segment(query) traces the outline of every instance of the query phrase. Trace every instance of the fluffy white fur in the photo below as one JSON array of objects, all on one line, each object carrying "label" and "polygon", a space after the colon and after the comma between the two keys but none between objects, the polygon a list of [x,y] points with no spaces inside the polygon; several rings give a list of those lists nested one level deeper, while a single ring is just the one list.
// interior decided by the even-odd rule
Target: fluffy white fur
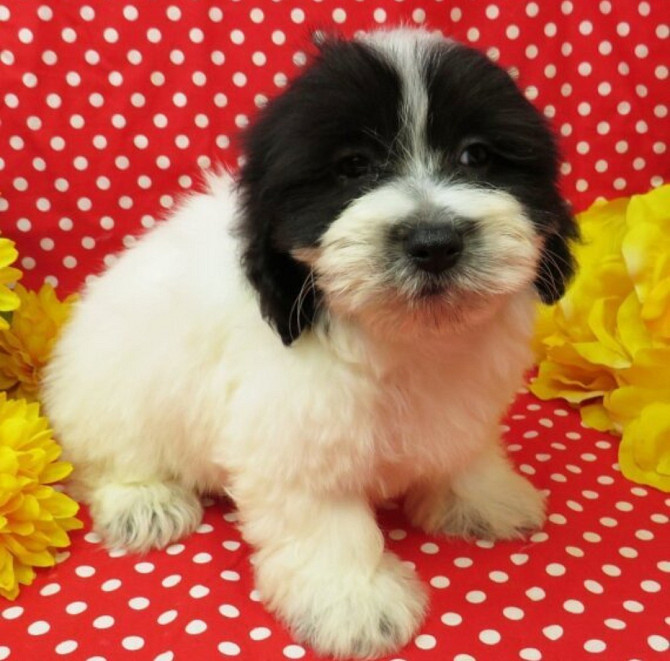
[{"label": "fluffy white fur", "polygon": [[[234,234],[239,199],[228,175],[211,179],[209,192],[189,197],[177,212],[122,255],[106,273],[89,284],[55,351],[44,382],[44,403],[69,460],[75,464],[73,492],[91,506],[95,527],[109,546],[141,551],[163,546],[195,529],[201,518],[200,493],[226,491],[236,500],[243,537],[254,547],[257,584],[265,604],[318,652],[345,658],[378,656],[404,645],[419,628],[426,606],[426,592],[413,571],[385,549],[373,508],[377,502],[407,493],[406,509],[413,522],[431,532],[511,539],[543,524],[543,496],[514,471],[499,442],[499,421],[531,360],[529,345],[536,295],[532,284],[541,247],[520,206],[509,194],[436,184],[419,169],[406,179],[375,190],[353,203],[329,228],[318,248],[294,253],[311,266],[324,294],[327,310],[319,322],[287,348],[261,316],[257,298],[240,267],[239,241]],[[429,205],[481,223],[483,239],[469,256],[480,268],[454,286],[453,298],[440,305],[412,305],[376,260],[379,255],[382,228]]]}]

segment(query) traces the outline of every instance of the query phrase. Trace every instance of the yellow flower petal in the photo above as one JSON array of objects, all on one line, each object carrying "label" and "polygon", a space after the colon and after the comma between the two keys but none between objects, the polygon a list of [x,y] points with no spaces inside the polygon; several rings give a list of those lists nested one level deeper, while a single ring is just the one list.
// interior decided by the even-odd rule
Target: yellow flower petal
[{"label": "yellow flower petal", "polygon": [[61,303],[50,285],[46,284],[37,292],[32,292],[17,284],[14,289],[21,306],[12,314],[11,327],[5,330],[0,330],[0,389],[9,390],[14,397],[23,397],[31,401],[37,399],[42,368],[49,359],[53,346],[63,325],[68,319],[76,297],[70,296]]},{"label": "yellow flower petal", "polygon": [[54,489],[50,484],[65,477],[71,470],[70,464],[58,460],[60,449],[53,440],[46,420],[40,414],[38,405],[21,400],[8,400],[4,392],[0,392],[0,595],[10,599],[16,598],[21,585],[29,584],[34,578],[34,567],[54,566],[55,550],[70,544],[68,532],[81,527],[81,522],[75,518],[79,508],[78,504],[65,494]]},{"label": "yellow flower petal", "polygon": [[619,461],[622,471],[627,478],[640,483],[650,485],[666,491],[670,490],[670,402],[654,402],[644,407],[639,416],[628,425],[625,429],[619,449]]}]

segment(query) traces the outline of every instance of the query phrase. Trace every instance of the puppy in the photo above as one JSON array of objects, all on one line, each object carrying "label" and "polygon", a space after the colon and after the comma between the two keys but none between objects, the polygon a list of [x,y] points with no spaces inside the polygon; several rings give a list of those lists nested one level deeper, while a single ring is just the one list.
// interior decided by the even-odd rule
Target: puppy
[{"label": "puppy", "polygon": [[557,189],[557,151],[544,120],[518,90],[507,74],[478,52],[426,31],[401,29],[321,42],[319,55],[280,97],[269,103],[246,134],[246,160],[235,182],[229,175],[210,176],[208,193],[193,195],[86,289],[54,352],[43,386],[46,409],[68,457],[75,465],[75,494],[89,504],[96,528],[109,546],[139,551],[162,547],[194,530],[202,516],[198,494],[225,490],[236,501],[243,538],[253,547],[256,582],[266,606],[319,653],[343,657],[375,657],[407,644],[425,616],[426,592],[413,571],[387,550],[375,520],[374,503],[402,495],[410,522],[431,533],[495,539],[516,538],[544,523],[544,497],[514,470],[500,443],[499,422],[531,361],[529,342],[537,299],[556,301],[574,269],[569,244],[576,236],[575,224]]}]

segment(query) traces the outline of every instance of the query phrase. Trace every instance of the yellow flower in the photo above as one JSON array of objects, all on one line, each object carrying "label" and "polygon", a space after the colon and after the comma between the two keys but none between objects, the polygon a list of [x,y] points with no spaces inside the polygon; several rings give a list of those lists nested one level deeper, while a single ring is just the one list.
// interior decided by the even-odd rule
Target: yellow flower
[{"label": "yellow flower", "polygon": [[8,328],[9,325],[2,313],[16,310],[19,305],[19,298],[7,285],[16,281],[21,278],[21,271],[10,266],[16,259],[18,255],[14,242],[6,238],[0,237],[0,330]]},{"label": "yellow flower", "polygon": [[621,249],[638,298],[641,304],[641,317],[647,327],[658,339],[670,340],[670,185],[649,195],[632,197],[627,214],[635,220],[623,240]]},{"label": "yellow flower", "polygon": [[82,523],[75,517],[79,506],[69,497],[49,486],[65,478],[73,470],[70,464],[59,460],[61,449],[52,438],[46,419],[40,416],[38,403],[30,404],[23,400],[8,400],[5,393],[0,393],[0,596],[15,600],[21,585],[29,585],[35,577],[35,567],[46,567],[55,565],[54,550],[69,545],[68,532],[82,527]]},{"label": "yellow flower", "polygon": [[14,397],[23,397],[31,401],[37,399],[41,370],[48,360],[54,343],[62,326],[68,318],[75,297],[71,296],[61,303],[50,285],[46,284],[37,293],[28,291],[20,285],[16,285],[16,293],[20,301],[20,306],[13,315],[10,329],[0,331],[0,390],[7,390]]},{"label": "yellow flower", "polygon": [[670,491],[670,401],[647,403],[642,409],[636,418],[627,425],[624,431],[619,449],[619,462],[623,472],[629,479],[642,483],[651,485],[666,491]]},{"label": "yellow flower", "polygon": [[670,186],[664,186],[646,194],[596,205],[578,216],[584,242],[575,249],[579,272],[563,299],[552,308],[541,308],[536,329],[535,348],[538,361],[538,376],[529,388],[538,396],[544,399],[561,397],[580,408],[582,419],[589,427],[623,433],[620,461],[623,473],[631,479],[669,490],[667,438],[659,416],[668,414],[670,403]]}]

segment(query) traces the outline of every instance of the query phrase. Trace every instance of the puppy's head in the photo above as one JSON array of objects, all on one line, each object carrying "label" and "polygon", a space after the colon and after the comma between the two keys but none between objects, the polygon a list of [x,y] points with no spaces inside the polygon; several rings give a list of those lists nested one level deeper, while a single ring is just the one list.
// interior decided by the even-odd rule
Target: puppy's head
[{"label": "puppy's head", "polygon": [[557,189],[557,148],[543,118],[523,96],[507,74],[478,51],[420,30],[373,32],[354,41],[325,41],[311,66],[263,110],[246,135],[246,161],[239,177],[243,201],[242,232],[246,273],[260,295],[262,311],[288,345],[323,312],[407,332],[423,328],[463,327],[485,316],[503,297],[534,285],[545,303],[559,299],[574,268],[568,242],[577,236],[575,224]]}]

